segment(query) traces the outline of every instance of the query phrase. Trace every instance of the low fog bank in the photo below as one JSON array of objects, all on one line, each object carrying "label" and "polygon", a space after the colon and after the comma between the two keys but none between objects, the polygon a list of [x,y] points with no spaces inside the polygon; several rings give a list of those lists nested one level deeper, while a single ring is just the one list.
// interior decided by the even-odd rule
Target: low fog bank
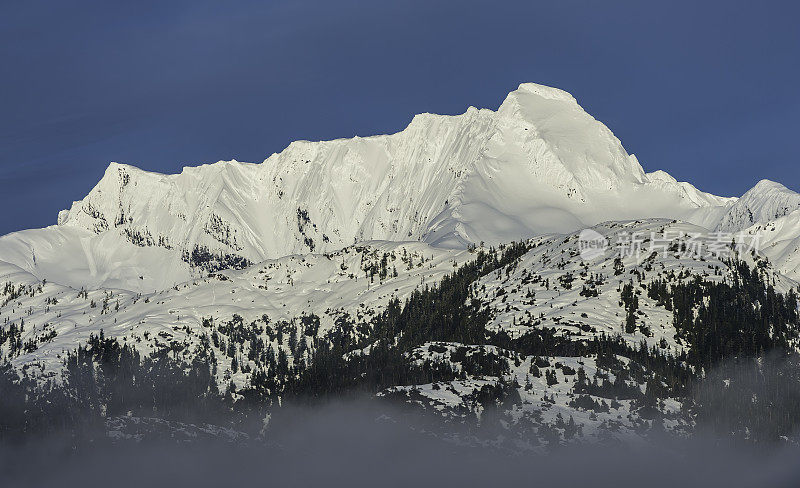
[{"label": "low fog bank", "polygon": [[[542,445],[535,439],[509,438],[503,415],[491,422],[492,411],[484,412],[481,422],[446,421],[439,415],[425,414],[407,404],[354,398],[326,404],[285,406],[273,411],[266,428],[258,416],[232,430],[210,425],[184,423],[138,417],[117,417],[101,426],[87,422],[90,427],[61,436],[40,434],[0,444],[0,487],[110,487],[329,486],[336,487],[477,486],[616,487],[800,487],[800,449],[796,436],[800,415],[800,360],[796,354],[770,354],[761,358],[730,361],[707,373],[692,395],[700,408],[688,410],[698,424],[691,438],[679,438],[656,429],[640,436],[594,444]],[[215,425],[232,425],[229,418],[222,416]],[[147,429],[147,436],[134,438]]]},{"label": "low fog bank", "polygon": [[[188,443],[158,442],[98,443],[75,451],[66,440],[50,439],[24,445],[6,446],[0,449],[0,485],[10,487],[113,487],[326,486],[340,487],[473,486],[623,487],[630,486],[671,487],[734,487],[797,486],[800,482],[799,449],[792,447],[776,447],[767,450],[733,446],[710,437],[679,440],[666,438],[615,445],[576,445],[559,448],[547,454],[487,446],[461,445],[452,439],[468,439],[474,433],[432,423],[429,418],[414,417],[405,410],[376,409],[375,404],[355,401],[314,408],[286,409],[268,434],[268,442],[233,443],[208,441]],[[432,431],[447,431],[451,433],[446,441]]]}]

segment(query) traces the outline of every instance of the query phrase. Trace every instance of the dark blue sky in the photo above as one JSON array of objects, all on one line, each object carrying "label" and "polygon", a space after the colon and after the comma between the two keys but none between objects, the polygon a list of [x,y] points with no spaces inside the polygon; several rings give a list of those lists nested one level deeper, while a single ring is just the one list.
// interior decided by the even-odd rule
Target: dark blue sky
[{"label": "dark blue sky", "polygon": [[183,166],[228,159],[259,161],[296,139],[316,140],[399,131],[419,112],[462,113],[468,105],[496,108],[507,93],[526,80],[569,90],[590,113],[607,124],[648,170],[662,169],[705,190],[724,195],[739,195],[763,177],[800,189],[800,9],[792,1],[508,1],[268,1],[256,2],[46,1],[2,2],[0,18],[0,233],[54,223],[58,210],[83,197],[101,176],[109,161],[127,162],[152,171],[175,172]]}]

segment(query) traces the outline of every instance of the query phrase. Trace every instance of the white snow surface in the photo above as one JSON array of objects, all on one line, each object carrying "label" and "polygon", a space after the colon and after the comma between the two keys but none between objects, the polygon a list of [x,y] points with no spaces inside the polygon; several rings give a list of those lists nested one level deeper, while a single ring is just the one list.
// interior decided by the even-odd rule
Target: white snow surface
[{"label": "white snow surface", "polygon": [[729,232],[742,230],[759,223],[763,224],[780,218],[800,209],[800,195],[779,183],[768,180],[761,180],[732,205],[717,226],[717,230]]},{"label": "white snow surface", "polygon": [[177,176],[145,172],[129,165],[113,163],[87,196],[59,214],[58,225],[45,229],[19,232],[0,238],[0,259],[36,275],[71,286],[114,287],[147,293],[197,277],[196,271],[180,259],[183,252],[199,246],[218,254],[243,257],[254,263],[293,254],[331,251],[366,240],[421,241],[440,248],[464,248],[470,243],[497,244],[541,234],[571,232],[608,220],[664,217],[712,228],[736,201],[703,193],[687,183],[678,182],[663,171],[645,173],[635,156],[628,154],[613,132],[582,109],[570,94],[557,89],[526,82],[508,95],[496,111],[471,107],[457,116],[417,114],[405,130],[395,134],[317,142],[297,141],[258,164],[231,161],[186,168]]}]

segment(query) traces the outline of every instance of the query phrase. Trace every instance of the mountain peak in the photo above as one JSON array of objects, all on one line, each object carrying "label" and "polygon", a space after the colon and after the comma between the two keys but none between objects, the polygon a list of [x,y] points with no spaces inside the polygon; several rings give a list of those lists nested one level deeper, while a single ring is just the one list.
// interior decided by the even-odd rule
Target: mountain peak
[{"label": "mountain peak", "polygon": [[729,232],[743,230],[753,225],[770,221],[782,217],[800,209],[800,195],[781,184],[767,179],[763,179],[749,190],[735,203],[717,226],[717,230]]},{"label": "mountain peak", "polygon": [[576,99],[569,93],[560,89],[534,83],[523,83],[508,94],[498,109],[498,115],[513,115],[527,119],[534,114],[546,115],[554,112],[571,111],[576,110],[583,112]]},{"label": "mountain peak", "polygon": [[784,185],[780,183],[767,179],[762,179],[752,188],[745,193],[745,195],[752,194],[762,194],[765,192],[777,192],[793,194],[798,194],[791,190]]},{"label": "mountain peak", "polygon": [[661,181],[669,183],[677,183],[677,180],[673,176],[666,172],[662,170],[657,170],[647,174],[648,178],[653,181]]},{"label": "mountain peak", "polygon": [[530,82],[520,83],[517,89],[509,94],[509,96],[516,94],[529,94],[536,95],[542,98],[552,100],[564,101],[573,103],[577,103],[576,99],[569,93],[563,90],[556,88]]},{"label": "mountain peak", "polygon": [[89,252],[92,273],[123,261],[118,257],[127,252],[148,253],[158,268],[139,271],[169,284],[166,261],[185,274],[187,266],[220,266],[316,252],[329,252],[366,240],[420,241],[439,247],[465,247],[470,243],[496,244],[543,234],[570,232],[604,221],[644,218],[668,218],[697,222],[696,211],[721,208],[725,202],[659,172],[648,178],[638,161],[604,124],[587,113],[568,92],[534,83],[524,83],[509,94],[497,110],[469,108],[461,115],[420,114],[406,129],[395,134],[317,142],[297,140],[259,164],[225,161],[183,169],[179,174],[150,173],[125,164],[111,163],[89,195],[59,215],[60,230],[77,232],[103,248],[102,261]]}]

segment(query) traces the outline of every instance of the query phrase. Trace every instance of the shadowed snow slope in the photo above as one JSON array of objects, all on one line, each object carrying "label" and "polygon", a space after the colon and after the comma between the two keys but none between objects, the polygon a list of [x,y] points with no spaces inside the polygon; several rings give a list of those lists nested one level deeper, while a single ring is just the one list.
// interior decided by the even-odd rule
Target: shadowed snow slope
[{"label": "shadowed snow slope", "polygon": [[297,141],[258,165],[233,161],[186,168],[178,175],[161,175],[114,162],[88,196],[60,213],[57,226],[43,230],[16,233],[0,239],[0,258],[42,278],[51,276],[49,263],[60,260],[51,242],[60,241],[76,258],[65,281],[72,284],[142,277],[129,283],[126,288],[150,290],[185,280],[199,264],[222,267],[242,258],[252,262],[294,254],[331,251],[364,240],[421,241],[437,247],[462,248],[472,242],[499,243],[552,232],[568,232],[609,220],[655,217],[679,219],[708,227],[715,225],[734,200],[706,194],[661,172],[646,174],[635,157],[628,154],[609,129],[583,110],[572,96],[559,89],[525,83],[507,96],[497,111],[472,108],[456,116],[417,114],[407,128],[397,134],[319,142]]}]

